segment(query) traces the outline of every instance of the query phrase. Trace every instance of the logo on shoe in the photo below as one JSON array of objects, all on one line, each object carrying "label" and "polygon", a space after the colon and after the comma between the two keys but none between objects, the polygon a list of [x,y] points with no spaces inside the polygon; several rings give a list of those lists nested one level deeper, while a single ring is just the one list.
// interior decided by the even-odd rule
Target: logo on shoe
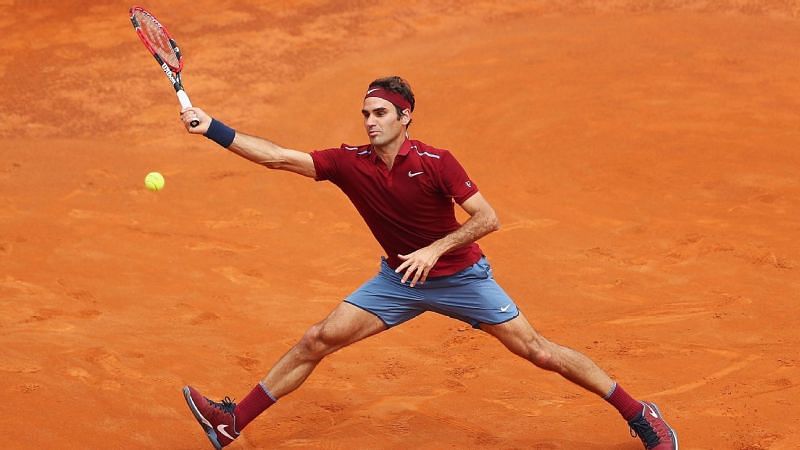
[{"label": "logo on shoe", "polygon": [[656,413],[654,409],[648,406],[648,410],[650,415],[655,418],[659,418],[658,414]]},{"label": "logo on shoe", "polygon": [[233,440],[237,439],[233,436],[232,436],[226,432],[225,428],[229,427],[228,426],[227,424],[221,424],[217,426],[217,430],[222,434],[229,439]]}]

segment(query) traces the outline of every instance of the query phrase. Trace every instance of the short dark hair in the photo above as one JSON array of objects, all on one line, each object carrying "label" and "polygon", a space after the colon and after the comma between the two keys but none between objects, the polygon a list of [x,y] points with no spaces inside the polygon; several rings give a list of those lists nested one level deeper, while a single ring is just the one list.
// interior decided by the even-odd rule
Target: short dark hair
[{"label": "short dark hair", "polygon": [[[368,89],[375,88],[381,88],[400,94],[409,102],[411,111],[414,112],[415,100],[410,84],[402,78],[398,76],[389,76],[374,80],[369,84]],[[402,109],[398,106],[395,105],[397,111],[398,121],[402,115]],[[410,126],[410,120],[407,126]]]}]

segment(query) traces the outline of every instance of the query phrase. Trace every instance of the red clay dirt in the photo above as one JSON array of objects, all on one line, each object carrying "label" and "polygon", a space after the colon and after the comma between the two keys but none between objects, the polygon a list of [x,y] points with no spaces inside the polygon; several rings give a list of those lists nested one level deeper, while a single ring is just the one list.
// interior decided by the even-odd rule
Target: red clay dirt
[{"label": "red clay dirt", "polygon": [[[481,241],[498,279],[544,336],[587,353],[638,397],[657,401],[681,438],[681,449],[797,449],[800,333],[796,313],[800,289],[800,130],[800,33],[795,2],[735,1],[405,1],[154,1],[144,4],[164,21],[181,44],[186,58],[184,81],[194,103],[238,129],[302,150],[366,142],[359,113],[363,89],[375,77],[398,73],[411,81],[417,96],[412,136],[455,153],[499,213],[504,228]],[[376,271],[381,251],[347,200],[333,185],[263,169],[182,130],[173,93],[129,25],[126,2],[0,0],[0,326],[1,428],[5,449],[211,448],[184,404],[180,388],[189,382],[213,397],[242,397],[301,334]],[[429,314],[328,357],[304,386],[257,419],[231,448],[390,449],[641,449],[614,410],[594,396],[509,354],[493,339],[448,318]],[[166,188],[157,194],[144,189],[143,177],[154,169],[166,175]]]}]

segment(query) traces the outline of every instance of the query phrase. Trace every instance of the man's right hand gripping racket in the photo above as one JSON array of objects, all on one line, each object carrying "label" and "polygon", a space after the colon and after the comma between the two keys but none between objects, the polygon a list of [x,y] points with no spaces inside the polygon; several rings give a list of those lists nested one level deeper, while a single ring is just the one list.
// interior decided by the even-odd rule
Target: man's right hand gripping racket
[{"label": "man's right hand gripping racket", "polygon": [[[176,92],[179,101],[183,109],[190,108],[192,104],[183,88],[181,80],[181,71],[183,67],[183,62],[179,48],[175,41],[169,34],[165,27],[156,19],[154,15],[138,5],[130,8],[130,19],[137,34],[145,46],[156,60],[172,84]],[[194,120],[189,124],[194,128],[199,124],[199,120]]]}]

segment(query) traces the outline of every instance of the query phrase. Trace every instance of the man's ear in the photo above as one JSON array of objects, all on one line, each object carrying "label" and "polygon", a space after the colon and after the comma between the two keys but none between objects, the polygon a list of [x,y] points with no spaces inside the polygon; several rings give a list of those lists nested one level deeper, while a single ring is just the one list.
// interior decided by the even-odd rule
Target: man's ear
[{"label": "man's ear", "polygon": [[411,111],[410,109],[406,109],[402,111],[401,121],[403,125],[407,125],[410,123],[411,119]]}]

